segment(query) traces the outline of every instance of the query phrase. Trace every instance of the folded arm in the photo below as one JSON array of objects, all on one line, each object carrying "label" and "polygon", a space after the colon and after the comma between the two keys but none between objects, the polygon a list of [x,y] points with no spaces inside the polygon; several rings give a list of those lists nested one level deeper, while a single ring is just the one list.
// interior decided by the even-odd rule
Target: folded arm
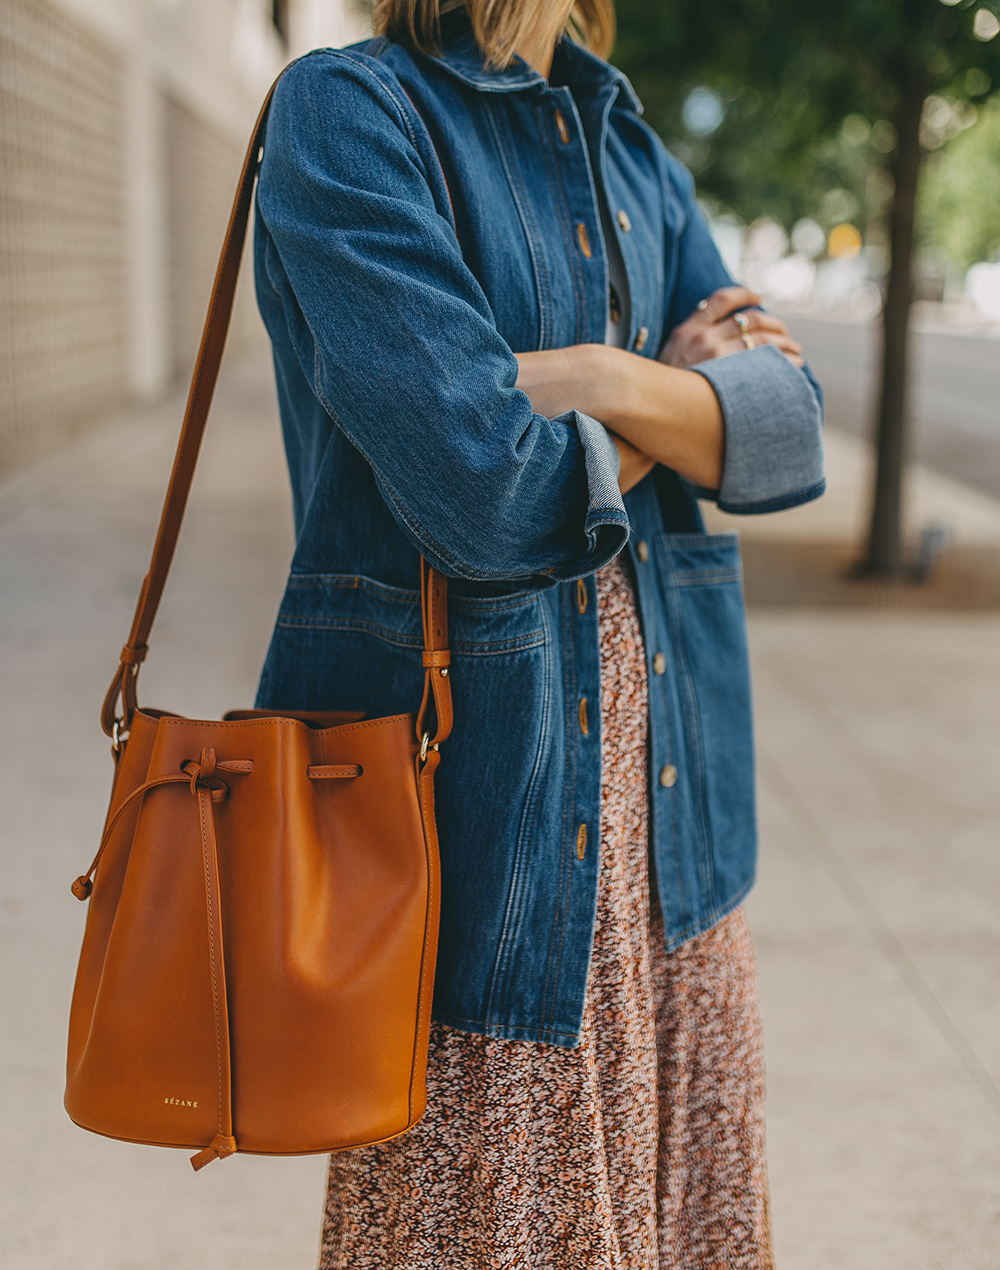
[{"label": "folded arm", "polygon": [[571,409],[553,417],[537,412],[517,385],[518,363],[497,330],[488,301],[464,261],[450,220],[449,201],[430,137],[388,69],[355,53],[325,52],[302,59],[282,77],[272,107],[258,192],[257,290],[267,322],[286,330],[303,373],[328,415],[370,464],[387,505],[407,537],[436,567],[455,576],[484,580],[530,579],[545,584],[590,573],[617,554],[628,537],[628,519],[618,486],[618,454],[603,427]]},{"label": "folded arm", "polygon": [[[593,396],[574,394],[566,364],[521,361],[521,384],[541,401],[540,381],[551,380],[567,390],[560,400],[573,400],[618,433],[623,489],[643,478],[653,459],[676,470],[697,495],[714,500],[724,510],[744,515],[775,511],[812,500],[823,492],[822,393],[783,323],[756,308],[761,298],[732,283],[697,203],[692,176],[655,138],[650,138],[660,166],[669,224],[665,238],[671,282],[665,304],[660,366],[646,358],[593,346],[574,354],[572,370]],[[633,447],[645,452],[642,462]]]},{"label": "folded arm", "polygon": [[[717,485],[721,474],[724,438],[722,412],[712,386],[699,375],[604,345],[578,345],[566,349],[518,355],[520,370],[518,384],[530,398],[537,411],[564,411],[571,400],[579,409],[599,420],[630,448],[622,451],[621,485],[625,491],[640,480],[656,462],[664,464],[699,485]],[[639,462],[631,451],[646,458]]]},{"label": "folded arm", "polygon": [[742,287],[728,287],[715,292],[672,332],[657,361],[604,345],[582,345],[555,351],[519,355],[519,383],[538,410],[567,409],[569,402],[605,424],[616,437],[621,457],[620,485],[624,493],[643,478],[656,462],[668,467],[731,511],[773,511],[822,493],[822,457],[819,439],[820,411],[817,395],[803,373],[802,351],[779,319],[745,307],[759,303],[759,297]]}]

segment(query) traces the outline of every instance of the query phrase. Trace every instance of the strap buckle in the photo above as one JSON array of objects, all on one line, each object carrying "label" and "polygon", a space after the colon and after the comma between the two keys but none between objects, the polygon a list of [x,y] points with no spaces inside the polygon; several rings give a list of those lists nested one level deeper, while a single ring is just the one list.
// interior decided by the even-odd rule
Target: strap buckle
[{"label": "strap buckle", "polygon": [[125,723],[125,717],[119,716],[114,719],[111,732],[112,742],[112,751],[116,753],[120,751],[129,738],[130,734],[130,730],[122,727]]}]

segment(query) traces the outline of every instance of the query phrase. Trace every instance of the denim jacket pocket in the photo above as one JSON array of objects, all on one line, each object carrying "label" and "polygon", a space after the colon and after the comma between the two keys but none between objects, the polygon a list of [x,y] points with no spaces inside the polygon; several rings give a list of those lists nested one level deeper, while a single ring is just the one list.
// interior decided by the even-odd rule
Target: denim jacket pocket
[{"label": "denim jacket pocket", "polygon": [[704,896],[702,911],[691,915],[700,927],[722,915],[721,905],[731,909],[733,896],[742,897],[752,884],[756,844],[756,825],[753,728],[746,623],[739,541],[736,534],[662,534],[656,542],[657,564],[666,603],[667,631],[674,669],[673,704],[678,716],[670,730],[677,739],[678,760],[686,769],[690,814],[682,818],[680,833],[689,840],[698,875],[697,890]]},{"label": "denim jacket pocket", "polygon": [[[289,694],[296,698],[308,692],[311,700],[359,696],[354,708],[388,714],[415,710],[420,698],[423,640],[419,591],[389,585],[360,574],[306,574],[293,572],[289,578],[259,693],[269,703],[292,708]],[[545,642],[545,631],[535,590],[486,598],[455,597],[449,600],[449,645],[455,659],[492,657],[534,648]]]}]

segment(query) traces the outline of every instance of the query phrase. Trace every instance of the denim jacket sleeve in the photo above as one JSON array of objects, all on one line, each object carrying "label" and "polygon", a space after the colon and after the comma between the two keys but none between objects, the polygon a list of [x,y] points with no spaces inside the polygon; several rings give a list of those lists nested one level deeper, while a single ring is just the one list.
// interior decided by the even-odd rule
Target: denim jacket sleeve
[{"label": "denim jacket sleeve", "polygon": [[280,299],[298,360],[324,410],[372,466],[381,493],[403,532],[432,565],[453,576],[486,581],[529,579],[543,585],[592,573],[618,553],[628,538],[628,517],[617,485],[618,451],[602,426],[576,411],[552,420],[533,412],[528,397],[516,388],[518,363],[497,330],[486,296],[463,260],[454,230],[449,195],[428,132],[390,69],[359,53],[327,51],[305,57],[287,71],[275,92],[257,197],[267,282]]},{"label": "denim jacket sleeve", "polygon": [[[695,490],[700,496],[715,500],[724,511],[740,514],[761,514],[795,506],[818,498],[825,490],[822,441],[822,392],[810,371],[797,368],[773,346],[765,347],[720,358],[692,367],[712,384],[721,406],[725,424],[725,461],[719,491]],[[695,199],[691,175],[668,154],[665,175],[683,211],[676,285],[669,299],[664,338],[717,288],[733,285]]]}]

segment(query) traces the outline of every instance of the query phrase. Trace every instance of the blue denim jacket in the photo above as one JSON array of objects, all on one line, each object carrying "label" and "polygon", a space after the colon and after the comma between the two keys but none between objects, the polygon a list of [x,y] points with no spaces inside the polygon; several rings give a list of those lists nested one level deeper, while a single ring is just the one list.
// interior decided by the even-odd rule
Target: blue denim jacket
[{"label": "blue denim jacket", "polygon": [[[661,466],[623,500],[617,485],[618,455],[602,425],[578,412],[545,419],[518,389],[514,352],[604,340],[609,282],[595,187],[600,182],[613,212],[631,291],[630,349],[654,358],[673,327],[729,279],[698,211],[690,177],[642,122],[631,87],[620,73],[569,42],[560,43],[549,82],[518,59],[505,71],[487,70],[465,27],[451,21],[441,58],[429,59],[385,40],[309,55],[286,72],[273,101],[258,192],[255,261],[259,305],[271,337],[294,497],[298,545],[257,699],[266,708],[361,709],[374,716],[415,710],[422,688],[419,553],[450,577],[450,627],[456,724],[436,779],[444,893],[434,1017],[469,1032],[572,1046],[578,1043],[594,925],[600,834],[600,686],[595,572],[627,546],[633,562],[650,670],[651,842],[669,948],[708,928],[739,903],[753,882],[756,854],[752,721],[739,550],[735,535],[706,536],[693,489]],[[718,505],[739,513],[776,510],[816,497],[823,489],[819,400],[810,380],[771,346],[700,366],[722,403],[728,441]]]}]

